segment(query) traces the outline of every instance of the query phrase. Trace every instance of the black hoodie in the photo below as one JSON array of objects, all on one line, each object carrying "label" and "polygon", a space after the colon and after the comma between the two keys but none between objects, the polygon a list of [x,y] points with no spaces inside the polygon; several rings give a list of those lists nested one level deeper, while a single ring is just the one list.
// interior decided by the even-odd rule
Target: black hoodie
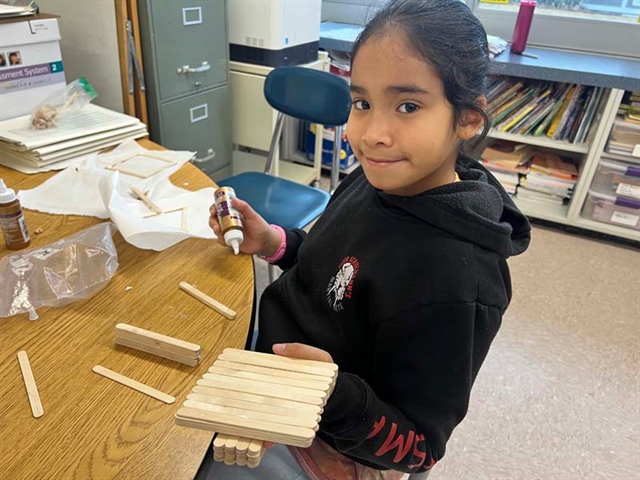
[{"label": "black hoodie", "polygon": [[256,349],[271,353],[273,343],[298,342],[318,347],[330,353],[340,369],[336,387],[324,410],[318,435],[342,454],[373,468],[417,472],[426,470],[443,457],[447,440],[467,411],[472,384],[496,334],[511,297],[511,284],[506,258],[524,252],[530,240],[530,225],[495,179],[477,162],[461,155],[456,167],[461,182],[445,185],[412,197],[392,196],[376,189],[368,182],[361,168],[344,180],[308,236],[301,230],[287,231],[287,249],[279,264],[286,272],[264,292],[260,307],[260,332]]}]

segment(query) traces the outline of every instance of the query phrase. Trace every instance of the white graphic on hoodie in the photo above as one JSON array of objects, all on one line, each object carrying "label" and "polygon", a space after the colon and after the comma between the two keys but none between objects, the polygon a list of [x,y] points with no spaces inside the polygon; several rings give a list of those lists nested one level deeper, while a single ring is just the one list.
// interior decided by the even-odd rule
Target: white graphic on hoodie
[{"label": "white graphic on hoodie", "polygon": [[336,275],[332,277],[327,288],[327,300],[332,309],[337,312],[344,310],[343,302],[344,298],[351,299],[353,283],[359,269],[359,261],[354,257],[347,257],[341,262]]}]

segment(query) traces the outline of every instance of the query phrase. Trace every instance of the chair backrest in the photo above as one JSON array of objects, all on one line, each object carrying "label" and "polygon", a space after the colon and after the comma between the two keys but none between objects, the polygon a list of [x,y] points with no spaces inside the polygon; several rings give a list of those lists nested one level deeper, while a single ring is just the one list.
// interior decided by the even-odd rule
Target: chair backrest
[{"label": "chair backrest", "polygon": [[351,108],[351,101],[348,84],[345,80],[327,72],[301,67],[280,67],[271,71],[267,77],[264,86],[265,98],[272,107],[286,115],[311,122],[329,126],[340,126],[346,124]]}]

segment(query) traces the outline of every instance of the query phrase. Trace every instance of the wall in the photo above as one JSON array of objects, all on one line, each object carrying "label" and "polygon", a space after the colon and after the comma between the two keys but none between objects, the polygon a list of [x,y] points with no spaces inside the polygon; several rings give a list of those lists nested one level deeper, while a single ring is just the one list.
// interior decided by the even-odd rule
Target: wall
[{"label": "wall", "polygon": [[36,0],[42,12],[60,15],[61,43],[62,54],[67,82],[82,76],[86,77],[98,91],[98,96],[93,102],[97,104],[121,112],[123,108],[115,17],[115,4],[113,0]]},{"label": "wall", "polygon": [[322,21],[330,21],[342,23],[346,23],[364,25],[368,19],[374,14],[378,6],[385,3],[385,0],[322,0]]}]

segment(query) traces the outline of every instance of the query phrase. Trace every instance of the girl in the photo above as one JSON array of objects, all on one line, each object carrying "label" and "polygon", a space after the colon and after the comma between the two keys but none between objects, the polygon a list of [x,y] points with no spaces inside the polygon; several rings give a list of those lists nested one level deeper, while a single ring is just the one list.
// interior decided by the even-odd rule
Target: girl
[{"label": "girl", "polygon": [[[496,334],[512,294],[506,258],[524,252],[530,240],[530,225],[495,179],[481,165],[461,152],[461,147],[481,129],[483,139],[489,127],[483,90],[489,59],[485,29],[460,0],[391,0],[368,24],[355,43],[352,54],[351,88],[353,104],[348,124],[348,138],[362,167],[345,179],[309,235],[302,231],[286,231],[268,224],[243,201],[235,202],[245,221],[244,253],[260,255],[284,269],[284,274],[266,289],[260,302],[260,330],[256,349],[280,355],[336,362],[340,368],[336,387],[326,406],[316,441],[309,449],[277,447],[268,453],[256,471],[216,464],[210,479],[395,479],[427,471],[444,456],[446,442],[467,411],[472,384]],[[210,224],[220,239],[220,230],[213,208]]]}]

